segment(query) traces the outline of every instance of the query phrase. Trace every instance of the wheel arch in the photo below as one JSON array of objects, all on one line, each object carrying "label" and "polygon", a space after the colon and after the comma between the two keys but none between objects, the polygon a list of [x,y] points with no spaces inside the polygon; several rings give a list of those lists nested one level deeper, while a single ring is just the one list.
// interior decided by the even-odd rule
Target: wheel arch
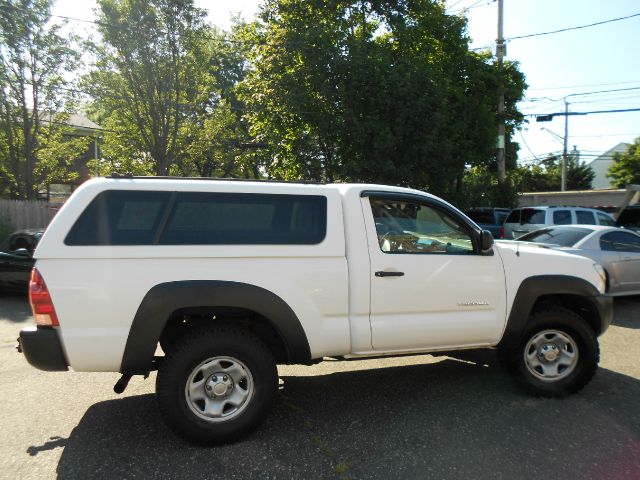
[{"label": "wheel arch", "polygon": [[297,316],[284,300],[272,292],[258,286],[237,282],[210,280],[192,280],[163,283],[155,286],[147,292],[136,313],[127,339],[120,370],[124,374],[147,374],[152,368],[154,354],[161,335],[166,325],[177,313],[192,312],[217,312],[224,311],[237,312],[241,311],[252,312],[265,319],[283,342],[286,363],[308,363],[311,358],[309,343],[303,328]]},{"label": "wheel arch", "polygon": [[497,347],[511,347],[518,344],[531,314],[549,304],[560,305],[573,311],[582,317],[597,335],[601,335],[612,321],[612,299],[601,294],[594,285],[581,278],[562,275],[542,275],[525,279],[518,288],[502,339]]}]

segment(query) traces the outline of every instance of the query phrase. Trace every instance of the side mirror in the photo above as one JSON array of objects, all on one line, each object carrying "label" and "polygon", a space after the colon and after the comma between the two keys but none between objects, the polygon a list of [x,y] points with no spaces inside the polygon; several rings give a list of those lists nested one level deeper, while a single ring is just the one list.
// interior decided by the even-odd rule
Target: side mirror
[{"label": "side mirror", "polygon": [[492,248],[494,244],[494,239],[490,231],[486,230],[482,230],[480,235],[481,241],[481,253],[487,255],[493,254]]},{"label": "side mirror", "polygon": [[28,249],[24,248],[19,248],[12,252],[14,255],[22,257],[26,257],[31,258],[32,256],[31,252]]}]

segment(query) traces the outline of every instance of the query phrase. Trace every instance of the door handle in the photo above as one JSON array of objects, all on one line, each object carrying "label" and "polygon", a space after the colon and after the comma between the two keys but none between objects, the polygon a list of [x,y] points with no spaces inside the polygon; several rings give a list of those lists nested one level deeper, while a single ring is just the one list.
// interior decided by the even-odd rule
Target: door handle
[{"label": "door handle", "polygon": [[375,277],[397,277],[404,276],[404,272],[394,271],[379,271],[375,272]]}]

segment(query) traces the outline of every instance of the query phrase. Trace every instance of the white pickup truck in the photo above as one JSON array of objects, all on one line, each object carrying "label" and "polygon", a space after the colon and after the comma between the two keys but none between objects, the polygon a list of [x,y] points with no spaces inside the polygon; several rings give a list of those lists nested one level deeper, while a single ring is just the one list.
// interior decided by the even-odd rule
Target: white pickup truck
[{"label": "white pickup truck", "polygon": [[350,359],[481,348],[496,349],[523,384],[537,395],[563,396],[581,389],[594,376],[599,358],[597,337],[605,331],[612,319],[612,302],[605,294],[606,277],[602,267],[585,258],[511,242],[499,243],[450,204],[424,192],[391,186],[342,184],[322,185],[156,178],[115,177],[90,180],[77,190],[62,208],[38,244],[29,295],[37,326],[20,331],[19,348],[33,366],[45,370],[115,371],[123,374],[114,388],[121,393],[132,375],[146,375],[157,369],[157,395],[162,416],[176,433],[196,443],[232,442],[256,427],[266,416],[275,397],[278,383],[276,364],[311,364],[329,356]]}]

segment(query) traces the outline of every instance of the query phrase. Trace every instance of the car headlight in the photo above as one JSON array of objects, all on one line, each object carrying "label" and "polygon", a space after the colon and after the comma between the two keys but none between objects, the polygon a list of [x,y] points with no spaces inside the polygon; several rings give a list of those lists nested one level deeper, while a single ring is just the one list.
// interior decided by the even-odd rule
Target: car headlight
[{"label": "car headlight", "polygon": [[605,269],[599,264],[594,262],[593,266],[595,270],[600,278],[600,285],[598,285],[598,288],[601,293],[603,293],[606,291],[606,287],[607,275]]}]

